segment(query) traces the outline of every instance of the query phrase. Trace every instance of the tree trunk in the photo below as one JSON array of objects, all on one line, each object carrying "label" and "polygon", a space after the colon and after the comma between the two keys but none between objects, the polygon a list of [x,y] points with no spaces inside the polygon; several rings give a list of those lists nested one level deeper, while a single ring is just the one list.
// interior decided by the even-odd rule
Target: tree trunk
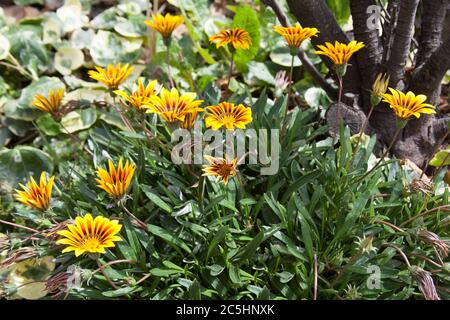
[{"label": "tree trunk", "polygon": [[[414,35],[414,26],[419,0],[391,0],[388,9],[391,13],[390,24],[384,26],[386,37],[381,39],[377,30],[370,30],[366,23],[370,16],[367,12],[368,7],[379,2],[372,0],[351,0],[350,5],[353,21],[355,40],[365,42],[365,48],[357,53],[351,61],[344,82],[344,92],[350,93],[356,97],[355,103],[357,108],[367,113],[370,107],[369,91],[377,74],[382,70],[388,71],[391,77],[390,86],[402,90],[408,89],[418,94],[425,94],[430,98],[427,102],[436,105],[440,94],[440,82],[450,66],[450,39],[441,44],[440,40],[445,18],[445,10],[450,0],[427,0],[423,7],[422,29],[416,61],[421,65],[408,77],[405,68],[411,49],[411,42]],[[391,151],[399,158],[407,158],[421,166],[427,161],[435,150],[436,145],[447,131],[446,120],[438,120],[433,116],[424,115],[418,119],[411,119]],[[314,45],[337,41],[348,43],[349,39],[340,27],[324,0],[286,0],[291,11],[302,26],[315,27],[320,31],[319,37],[312,39]],[[387,145],[391,142],[396,126],[395,118],[391,109],[385,104],[379,104],[371,117],[368,132],[376,132],[380,141]],[[354,124],[361,122],[361,113],[355,111],[355,105],[345,106],[344,119],[353,129],[355,134],[358,130]],[[329,59],[321,57],[328,67],[333,67]],[[336,106],[332,106],[328,119],[332,119]],[[432,14],[430,13],[438,8],[441,12]]]}]

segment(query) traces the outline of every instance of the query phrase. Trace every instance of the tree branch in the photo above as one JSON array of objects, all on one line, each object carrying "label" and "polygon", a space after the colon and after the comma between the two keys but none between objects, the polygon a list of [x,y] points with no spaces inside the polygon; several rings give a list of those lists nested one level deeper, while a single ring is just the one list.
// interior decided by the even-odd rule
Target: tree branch
[{"label": "tree branch", "polygon": [[282,10],[278,4],[275,0],[261,0],[261,2],[270,7],[274,12],[280,22],[282,26],[287,27],[289,26],[289,21],[287,17]]},{"label": "tree branch", "polygon": [[430,104],[435,104],[438,102],[440,90],[440,84],[448,69],[450,69],[450,38],[440,45],[440,46],[421,67],[417,69],[413,74],[409,89],[414,92],[426,95]]},{"label": "tree branch", "polygon": [[[371,17],[372,13],[367,11],[370,6],[376,6],[376,0],[350,0],[350,7],[353,20],[353,25],[355,40],[365,43],[365,49],[361,51],[357,58],[361,73],[370,76],[375,76],[379,62],[380,63],[382,55],[382,49],[378,32],[378,28],[370,29],[368,25],[368,22]],[[367,79],[367,77],[363,77],[363,81]],[[370,86],[372,83],[372,79],[370,79]]]},{"label": "tree branch", "polygon": [[[286,0],[291,11],[301,24],[306,27],[315,27],[319,29],[320,33],[312,39],[312,43],[316,45],[326,42],[333,42],[337,41],[347,43],[349,40],[338,24],[333,14],[323,0]],[[347,93],[349,92],[359,96],[360,92],[360,83],[361,81],[359,72],[357,62],[353,57],[350,62],[353,66],[348,69],[346,75],[344,78],[344,92]],[[322,56],[321,58],[329,68],[332,68],[333,64],[330,59]]]},{"label": "tree branch", "polygon": [[392,46],[393,41],[394,31],[396,27],[398,18],[398,14],[399,0],[390,0],[387,9],[387,14],[389,17],[389,19],[384,19],[388,22],[387,26],[383,26],[383,36],[382,34],[383,42],[383,57],[381,63],[384,67],[390,55],[390,51]]},{"label": "tree branch", "polygon": [[[365,101],[370,99],[369,91],[376,77],[382,57],[382,51],[381,40],[378,34],[378,28],[371,29],[367,22],[372,18],[373,13],[367,10],[372,6],[376,6],[376,0],[350,0],[350,7],[353,20],[353,25],[355,40],[365,43],[365,48],[356,56],[358,63],[360,74],[363,75],[362,80],[362,86],[363,100],[362,105],[369,105],[369,103],[365,103]],[[373,21],[373,23],[377,23],[377,21]]]},{"label": "tree branch", "polygon": [[449,4],[449,0],[429,0],[425,1],[422,1],[422,14],[421,33],[419,41],[419,47],[417,55],[416,66],[419,66],[423,64],[441,44],[441,36],[447,11],[447,8]]},{"label": "tree branch", "polygon": [[414,25],[417,8],[420,0],[401,0],[400,9],[392,47],[391,48],[391,54],[387,63],[387,69],[390,74],[390,82],[392,87],[395,87],[404,76],[404,70],[410,50],[411,42],[414,32]]},{"label": "tree branch", "polygon": [[448,134],[449,130],[448,124],[450,123],[450,117],[446,117],[444,118],[438,119],[433,122],[432,125],[433,134],[436,140],[442,139],[444,137]]},{"label": "tree branch", "polygon": [[[298,56],[303,65],[305,69],[312,77],[315,82],[322,87],[329,96],[334,99],[337,97],[337,90],[328,82],[323,78],[321,74],[314,65],[309,59],[306,55],[302,48],[299,48]],[[289,26],[289,22],[287,17],[279,6],[275,0],[261,0],[264,4],[272,9],[276,15],[282,26],[287,27]]]}]

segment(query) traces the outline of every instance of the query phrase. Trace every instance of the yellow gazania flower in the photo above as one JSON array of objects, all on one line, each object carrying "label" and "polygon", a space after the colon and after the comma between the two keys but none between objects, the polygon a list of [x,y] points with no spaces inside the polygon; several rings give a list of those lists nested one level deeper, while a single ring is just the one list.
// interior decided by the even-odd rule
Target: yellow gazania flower
[{"label": "yellow gazania flower", "polygon": [[75,217],[75,224],[68,224],[66,230],[57,231],[57,234],[62,236],[63,238],[56,241],[57,244],[69,245],[61,253],[75,251],[75,256],[77,257],[86,252],[93,253],[105,253],[105,248],[113,247],[115,246],[114,241],[122,241],[122,239],[117,235],[122,227],[117,220],[110,220],[107,218],[100,216],[93,218],[91,214],[87,214],[83,217]]},{"label": "yellow gazania flower", "polygon": [[216,176],[218,181],[222,181],[226,186],[230,177],[234,176],[236,170],[237,162],[237,158],[235,158],[230,162],[228,162],[226,156],[223,158],[216,158],[209,156],[205,156],[205,158],[209,163],[208,165],[204,165],[202,171],[204,172],[201,176]]},{"label": "yellow gazania flower", "polygon": [[52,189],[54,180],[54,176],[50,177],[48,181],[46,175],[43,171],[40,176],[40,181],[39,186],[31,175],[30,178],[27,182],[26,186],[19,184],[23,191],[16,189],[14,196],[16,200],[26,205],[34,208],[40,210],[45,211],[49,208],[50,204]]},{"label": "yellow gazania flower", "polygon": [[49,93],[48,98],[47,98],[40,94],[36,94],[33,101],[32,102],[32,106],[42,111],[50,113],[55,113],[59,111],[65,92],[66,91],[62,88],[61,88],[54,91],[50,89]]},{"label": "yellow gazania flower", "polygon": [[425,95],[416,95],[411,92],[404,93],[389,87],[391,94],[387,93],[382,95],[383,101],[388,103],[393,110],[397,118],[401,120],[407,120],[414,115],[418,119],[421,114],[432,114],[436,113],[434,106],[429,104],[424,103],[427,98]]},{"label": "yellow gazania flower", "polygon": [[152,14],[152,20],[146,20],[145,23],[150,27],[161,34],[165,38],[169,38],[174,30],[183,23],[183,16],[172,16],[169,12],[164,16],[159,13],[157,15]]},{"label": "yellow gazania flower", "polygon": [[380,103],[382,99],[382,95],[386,92],[389,84],[390,76],[387,74],[385,74],[379,73],[375,81],[372,86],[371,95],[370,99],[372,106],[376,106]]},{"label": "yellow gazania flower", "polygon": [[172,123],[178,121],[184,122],[186,114],[202,111],[204,110],[198,107],[202,104],[203,100],[195,100],[196,94],[192,92],[184,93],[180,95],[177,89],[173,88],[170,91],[164,88],[161,91],[160,96],[155,95],[149,98],[148,105],[144,107],[147,108],[147,113],[155,113],[159,115],[167,122]]},{"label": "yellow gazania flower", "polygon": [[376,95],[381,97],[387,91],[389,83],[390,77],[388,74],[379,73],[372,87],[372,94]]},{"label": "yellow gazania flower", "polygon": [[352,41],[348,44],[339,43],[337,40],[334,45],[328,42],[325,43],[325,45],[320,45],[316,46],[321,50],[314,52],[319,55],[324,55],[328,57],[332,60],[335,65],[346,65],[350,59],[353,54],[361,49],[365,46],[362,42]]},{"label": "yellow gazania flower", "polygon": [[317,35],[320,31],[316,28],[302,28],[298,23],[297,25],[290,27],[274,26],[274,30],[278,33],[285,39],[289,46],[289,47],[296,48],[300,47],[303,41]]},{"label": "yellow gazania flower", "polygon": [[236,105],[233,103],[225,102],[221,102],[219,105],[207,107],[208,112],[205,119],[205,124],[207,128],[212,127],[213,130],[219,130],[222,126],[228,129],[232,129],[237,128],[244,129],[246,124],[252,122],[252,112],[250,107],[246,107],[242,104]]},{"label": "yellow gazania flower", "polygon": [[249,49],[251,42],[251,38],[249,33],[245,30],[241,28],[235,28],[231,29],[223,30],[217,34],[210,37],[209,40],[214,43],[215,43],[217,48],[231,43],[235,49]]},{"label": "yellow gazania flower", "polygon": [[183,122],[180,123],[181,128],[187,129],[189,130],[194,128],[195,123],[198,113],[198,111],[194,111],[194,112],[186,114]]},{"label": "yellow gazania flower", "polygon": [[102,168],[97,169],[97,174],[98,178],[96,180],[98,184],[98,187],[104,190],[111,196],[116,198],[120,198],[124,196],[130,184],[134,174],[136,167],[127,160],[124,166],[121,158],[119,161],[118,167],[116,168],[111,160],[108,161],[109,168],[109,172]]},{"label": "yellow gazania flower", "polygon": [[141,78],[138,81],[138,87],[137,91],[133,91],[131,95],[128,95],[125,91],[121,90],[115,90],[114,93],[120,96],[132,106],[137,110],[141,110],[146,103],[147,105],[148,98],[155,95],[155,88],[157,81],[155,80],[148,83],[146,87],[145,87],[143,82]]},{"label": "yellow gazania flower", "polygon": [[112,90],[116,90],[120,84],[122,84],[131,73],[135,69],[127,64],[123,65],[122,67],[120,63],[115,65],[109,64],[106,70],[96,65],[96,71],[91,69],[88,73],[91,78],[105,84],[108,88]]}]

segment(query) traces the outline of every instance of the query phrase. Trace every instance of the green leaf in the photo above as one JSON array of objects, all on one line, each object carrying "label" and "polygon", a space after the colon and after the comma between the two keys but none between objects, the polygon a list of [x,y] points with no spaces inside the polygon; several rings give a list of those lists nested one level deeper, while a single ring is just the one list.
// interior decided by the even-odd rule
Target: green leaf
[{"label": "green leaf", "polygon": [[191,253],[191,250],[178,236],[167,230],[162,228],[155,225],[148,224],[148,231],[155,235],[159,237],[175,248],[178,252],[180,248],[186,251],[186,252]]},{"label": "green leaf", "polygon": [[254,79],[258,80],[264,83],[270,84],[271,85],[275,85],[275,79],[273,75],[272,75],[267,67],[264,63],[260,62],[251,61],[246,64],[248,68],[248,73],[246,76],[246,81],[251,83],[254,82]]},{"label": "green leaf", "polygon": [[183,270],[165,269],[158,268],[154,268],[150,270],[150,272],[153,276],[162,277],[169,277],[176,274],[183,274],[184,272]]},{"label": "green leaf", "polygon": [[264,231],[260,231],[252,240],[238,251],[236,255],[233,256],[231,260],[234,262],[241,262],[247,259],[251,259],[255,253],[256,253],[259,246],[264,240]]},{"label": "green leaf", "polygon": [[61,41],[62,27],[62,23],[57,17],[53,16],[52,16],[45,20],[43,24],[43,43],[46,44],[55,44]]},{"label": "green leaf", "polygon": [[116,290],[106,291],[102,292],[103,295],[107,297],[118,297],[123,296],[129,294],[133,292],[140,291],[142,290],[142,287],[124,287]]},{"label": "green leaf", "polygon": [[301,228],[301,233],[303,241],[305,246],[305,250],[308,256],[311,263],[312,263],[314,256],[313,241],[312,243],[311,229],[307,220],[302,214],[303,213],[299,211],[299,221]]},{"label": "green leaf", "polygon": [[14,3],[17,5],[23,6],[27,6],[35,4],[43,5],[44,4],[44,0],[14,0]]},{"label": "green leaf", "polygon": [[55,69],[63,75],[68,75],[72,73],[72,71],[78,69],[84,62],[84,57],[83,53],[80,49],[68,47],[60,47],[55,55]]},{"label": "green leaf", "polygon": [[190,299],[195,300],[200,300],[201,298],[201,290],[199,282],[195,279],[189,288],[189,295]]},{"label": "green leaf", "polygon": [[240,271],[239,267],[236,266],[232,264],[230,264],[229,267],[229,276],[232,283],[236,284],[240,284],[241,282]]},{"label": "green leaf", "polygon": [[53,172],[53,163],[51,158],[47,153],[35,148],[27,146],[19,146],[14,149],[5,149],[0,152],[0,174],[1,188],[5,190],[10,191],[14,188],[18,187],[18,183],[24,183],[31,175],[37,180],[42,172],[44,171],[50,174]]},{"label": "green leaf", "polygon": [[[292,57],[290,53],[289,47],[285,46],[284,47],[280,47],[275,49],[271,51],[270,55],[269,55],[271,60],[275,63],[284,67],[291,67]],[[293,67],[298,67],[302,65],[302,64],[298,56],[294,56],[294,62]]]},{"label": "green leaf", "polygon": [[72,133],[88,129],[96,122],[97,118],[97,114],[95,110],[90,108],[86,109],[73,111],[65,115],[61,120],[61,124],[67,132]]},{"label": "green leaf", "polygon": [[210,271],[211,276],[215,277],[222,273],[225,268],[224,266],[216,264],[212,265],[207,267]]},{"label": "green leaf", "polygon": [[226,226],[224,226],[215,234],[213,238],[209,244],[207,254],[206,260],[208,260],[211,255],[218,247],[219,243],[223,241],[225,238],[228,231],[228,227]]},{"label": "green leaf", "polygon": [[291,273],[286,271],[285,271],[276,274],[279,276],[281,284],[282,283],[288,283],[294,276],[295,275]]},{"label": "green leaf", "polygon": [[341,26],[346,24],[348,21],[350,17],[350,10],[349,1],[347,0],[327,0],[327,3],[334,15],[338,22]]},{"label": "green leaf", "polygon": [[138,59],[143,51],[142,46],[143,42],[142,38],[126,38],[109,31],[99,30],[93,40],[94,46],[91,46],[90,51],[92,57],[95,63],[98,65],[104,66],[108,64],[114,64],[119,62],[126,63],[131,63]]},{"label": "green leaf", "polygon": [[256,55],[259,49],[260,41],[260,25],[258,15],[252,7],[248,6],[243,6],[236,9],[231,28],[242,28],[246,30],[250,35],[252,41],[249,50],[242,50],[240,49],[236,50],[235,58],[236,65],[238,69],[243,70],[247,69],[247,62],[251,61]]},{"label": "green leaf", "polygon": [[333,242],[337,241],[351,229],[355,223],[358,218],[363,214],[365,206],[372,192],[368,191],[358,197],[354,203],[352,209],[349,213],[345,215],[345,218],[342,224],[338,228],[336,233],[333,239]]},{"label": "green leaf", "polygon": [[320,170],[317,170],[310,172],[302,176],[289,186],[283,197],[281,202],[283,203],[287,201],[289,197],[291,197],[294,192],[316,179],[320,174]]},{"label": "green leaf", "polygon": [[445,149],[447,150],[442,150],[436,153],[432,159],[431,160],[429,164],[432,166],[438,167],[450,165],[450,149]]},{"label": "green leaf", "polygon": [[10,49],[10,43],[8,39],[4,35],[0,34],[0,60],[2,60],[8,57]]},{"label": "green leaf", "polygon": [[219,205],[229,209],[237,213],[239,213],[239,210],[235,207],[234,203],[227,199],[224,199],[219,202]]},{"label": "green leaf", "polygon": [[142,186],[142,188],[144,192],[148,199],[150,199],[152,202],[165,211],[169,213],[172,213],[173,209],[163,200],[157,195],[151,191],[149,187],[147,186]]},{"label": "green leaf", "polygon": [[37,125],[42,132],[49,136],[55,136],[61,133],[61,128],[60,124],[56,121],[54,119],[52,115],[50,114],[45,114],[37,119],[36,122]]},{"label": "green leaf", "polygon": [[129,38],[137,38],[145,36],[147,33],[147,26],[143,23],[146,17],[142,16],[133,16],[127,20],[121,21],[114,25],[114,30],[122,36]]},{"label": "green leaf", "polygon": [[40,40],[40,36],[34,32],[27,30],[18,29],[15,33],[7,34],[7,36],[11,45],[10,52],[20,63],[23,66],[31,73],[34,79],[38,79],[38,75],[48,69],[49,63],[49,57],[46,49],[44,45]]}]

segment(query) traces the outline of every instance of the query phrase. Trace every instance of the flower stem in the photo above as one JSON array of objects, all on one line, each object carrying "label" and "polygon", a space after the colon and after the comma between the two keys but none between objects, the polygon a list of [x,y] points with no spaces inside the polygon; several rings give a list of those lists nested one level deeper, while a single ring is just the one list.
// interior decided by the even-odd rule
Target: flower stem
[{"label": "flower stem", "polygon": [[[9,53],[7,57],[7,59],[11,61],[13,63],[10,65],[9,66],[19,71],[20,73],[29,78],[32,80],[36,81],[39,79],[34,75],[33,75],[30,73],[24,68],[21,65],[14,56],[10,53]],[[7,66],[9,65],[7,64],[3,64]]]},{"label": "flower stem", "polygon": [[399,135],[403,128],[402,127],[398,127],[390,144],[386,150],[383,154],[380,159],[372,169],[367,172],[361,179],[361,180],[368,176],[371,173],[376,169],[378,168],[378,167],[384,159],[391,149],[396,141]]},{"label": "flower stem", "polygon": [[229,87],[231,79],[234,63],[234,51],[233,49],[231,53],[230,64],[229,71],[227,81],[227,92],[229,89]]},{"label": "flower stem", "polygon": [[171,72],[170,63],[170,41],[167,41],[166,46],[166,60],[168,76],[171,88],[173,88],[175,87],[172,76]]},{"label": "flower stem", "polygon": [[147,230],[147,226],[145,222],[144,222],[138,218],[131,212],[126,208],[125,204],[122,204],[122,208],[129,216],[133,218],[136,222],[142,229]]},{"label": "flower stem", "polygon": [[290,70],[289,76],[288,91],[287,103],[285,113],[285,119],[286,119],[288,111],[289,101],[292,91],[292,85],[294,61],[295,56],[293,54],[292,56]]},{"label": "flower stem", "polygon": [[115,289],[119,289],[118,288],[114,283],[107,275],[103,270],[104,267],[101,264],[98,258],[97,257],[96,261],[99,268],[99,270],[103,275],[111,286]]},{"label": "flower stem", "polygon": [[337,111],[338,125],[338,130],[340,130],[341,120],[342,122],[341,115],[341,105],[343,89],[343,80],[341,75],[338,75],[339,88],[338,101]]},{"label": "flower stem", "polygon": [[293,69],[294,65],[294,61],[295,55],[292,54],[291,64],[290,68],[289,77],[288,87],[287,94],[287,98],[284,116],[283,121],[283,125],[281,130],[281,134],[283,137],[284,133],[284,132],[287,126],[287,118],[289,107],[289,102],[292,90]]},{"label": "flower stem", "polygon": [[135,132],[134,128],[133,127],[126,116],[124,114],[121,109],[121,108],[116,105],[116,97],[112,92],[110,93],[113,99],[113,106],[114,108],[118,113],[122,121],[125,125],[130,131],[131,132]]}]

